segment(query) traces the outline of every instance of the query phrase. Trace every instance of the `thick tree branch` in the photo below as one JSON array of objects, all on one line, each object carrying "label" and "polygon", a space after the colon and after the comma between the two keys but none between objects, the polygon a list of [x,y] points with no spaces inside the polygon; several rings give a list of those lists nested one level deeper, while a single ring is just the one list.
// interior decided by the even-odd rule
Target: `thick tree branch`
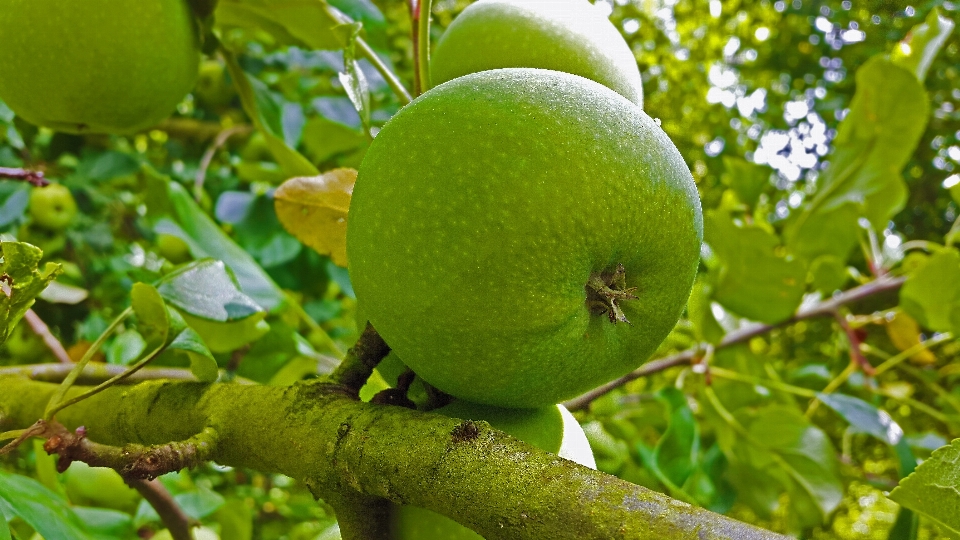
[{"label": "thick tree branch", "polygon": [[[359,403],[347,389],[321,381],[286,387],[160,381],[107,390],[61,411],[57,419],[72,429],[83,424],[92,440],[115,447],[129,444],[158,445],[187,439],[209,427],[216,429],[219,442],[207,457],[221,464],[286,474],[314,486],[341,486],[345,497],[380,498],[399,504],[411,504],[447,515],[491,539],[610,539],[614,538],[661,539],[770,539],[782,537],[681,502],[539,450],[480,423],[465,432],[459,420],[397,407]],[[27,426],[40,417],[56,386],[16,377],[0,377],[0,417],[6,425]]]},{"label": "thick tree branch", "polygon": [[[834,317],[840,307],[855,303],[879,294],[898,290],[904,284],[905,278],[884,276],[865,284],[854,288],[811,306],[801,309],[791,318],[776,324],[755,324],[729,333],[715,346],[716,350],[747,342],[753,338],[766,334],[775,329],[803,320],[821,317]],[[704,348],[699,346],[669,356],[648,362],[630,373],[564,403],[569,410],[585,409],[593,400],[633,380],[674,367],[692,363]]]}]

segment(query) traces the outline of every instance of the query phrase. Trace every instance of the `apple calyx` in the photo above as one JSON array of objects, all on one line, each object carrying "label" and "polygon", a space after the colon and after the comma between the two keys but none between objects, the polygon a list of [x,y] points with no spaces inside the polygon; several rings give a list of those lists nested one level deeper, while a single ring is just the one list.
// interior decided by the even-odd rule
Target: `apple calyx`
[{"label": "apple calyx", "polygon": [[634,287],[626,288],[625,269],[619,262],[613,270],[592,273],[585,287],[587,295],[586,302],[588,307],[594,315],[607,314],[611,323],[621,322],[630,323],[621,309],[619,303],[621,301],[639,299],[632,293],[638,289]]}]

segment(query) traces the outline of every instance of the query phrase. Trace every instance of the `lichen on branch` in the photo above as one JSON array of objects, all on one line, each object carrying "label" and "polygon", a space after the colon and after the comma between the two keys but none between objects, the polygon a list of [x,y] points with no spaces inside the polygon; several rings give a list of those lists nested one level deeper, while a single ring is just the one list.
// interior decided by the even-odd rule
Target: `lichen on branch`
[{"label": "lichen on branch", "polygon": [[[543,539],[637,538],[680,539],[768,539],[783,537],[672,499],[664,495],[546,453],[477,421],[466,438],[461,420],[404,408],[359,402],[341,386],[322,380],[286,387],[186,382],[149,382],[121,388],[111,388],[60,412],[57,419],[71,429],[83,425],[90,440],[109,445],[157,445],[186,440],[209,428],[216,430],[218,442],[206,457],[220,464],[286,474],[310,485],[366,501],[381,499],[400,504],[410,504],[445,514],[489,538]],[[29,425],[39,418],[56,386],[15,376],[0,378],[0,415],[6,428]]]}]

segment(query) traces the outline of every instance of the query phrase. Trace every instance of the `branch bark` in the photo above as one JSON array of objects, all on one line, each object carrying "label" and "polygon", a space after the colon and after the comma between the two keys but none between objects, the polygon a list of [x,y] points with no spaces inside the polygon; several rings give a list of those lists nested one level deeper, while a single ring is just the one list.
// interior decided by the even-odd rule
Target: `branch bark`
[{"label": "branch bark", "polygon": [[[186,382],[156,381],[110,389],[60,411],[57,418],[71,429],[84,424],[89,438],[115,447],[130,444],[153,445],[186,440],[211,427],[218,435],[208,458],[222,464],[285,474],[303,481],[320,493],[332,488],[348,500],[383,500],[427,508],[452,518],[490,539],[603,539],[622,538],[759,540],[785,537],[697,508],[597,471],[588,469],[532,447],[478,422],[470,437],[452,436],[463,421],[405,408],[356,402],[348,389],[320,381],[285,387]],[[29,425],[42,416],[55,385],[9,376],[0,378],[0,417],[5,424]]]},{"label": "branch bark", "polygon": [[43,172],[17,168],[0,167],[0,179],[21,180],[27,182],[36,187],[44,187],[50,183],[48,182],[44,176]]}]

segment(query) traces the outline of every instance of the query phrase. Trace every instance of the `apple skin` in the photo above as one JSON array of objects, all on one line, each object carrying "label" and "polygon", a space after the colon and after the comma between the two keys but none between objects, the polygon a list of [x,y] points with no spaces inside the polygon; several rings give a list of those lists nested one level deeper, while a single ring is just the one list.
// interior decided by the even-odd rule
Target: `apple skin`
[{"label": "apple skin", "polygon": [[549,69],[580,75],[609,87],[641,107],[643,103],[642,82],[636,59],[623,37],[600,9],[585,0],[479,0],[469,6],[453,21],[439,40],[431,58],[431,83],[436,85],[470,73],[500,68],[521,67]]},{"label": "apple skin", "polygon": [[31,123],[70,133],[130,133],[150,127],[167,116],[193,87],[196,80],[200,55],[194,20],[186,0],[0,0],[0,98],[19,116]]},{"label": "apple skin", "polygon": [[42,228],[51,231],[60,231],[66,228],[74,219],[77,213],[77,205],[69,189],[61,184],[50,184],[44,187],[36,187],[31,190],[29,202],[29,210],[33,223]]},{"label": "apple skin", "polygon": [[[460,399],[506,407],[538,407],[560,402],[629,372],[643,362],[667,335],[683,311],[698,267],[703,215],[694,182],[679,152],[663,131],[640,108],[604,86],[578,76],[553,71],[516,68],[469,74],[429,90],[394,116],[374,139],[360,168],[348,217],[347,248],[351,280],[368,319],[402,360],[428,383]],[[613,270],[620,263],[625,269],[625,289],[635,287],[637,299],[620,303],[629,324],[612,320],[588,306],[585,286],[595,273]]]},{"label": "apple skin", "polygon": [[[596,464],[589,443],[583,430],[570,412],[562,404],[533,409],[508,409],[481,405],[458,400],[432,412],[460,419],[487,421],[495,428],[537,447],[595,470]],[[394,540],[483,540],[482,536],[447,517],[429,510],[413,506],[393,506],[391,513],[391,532]]]}]

